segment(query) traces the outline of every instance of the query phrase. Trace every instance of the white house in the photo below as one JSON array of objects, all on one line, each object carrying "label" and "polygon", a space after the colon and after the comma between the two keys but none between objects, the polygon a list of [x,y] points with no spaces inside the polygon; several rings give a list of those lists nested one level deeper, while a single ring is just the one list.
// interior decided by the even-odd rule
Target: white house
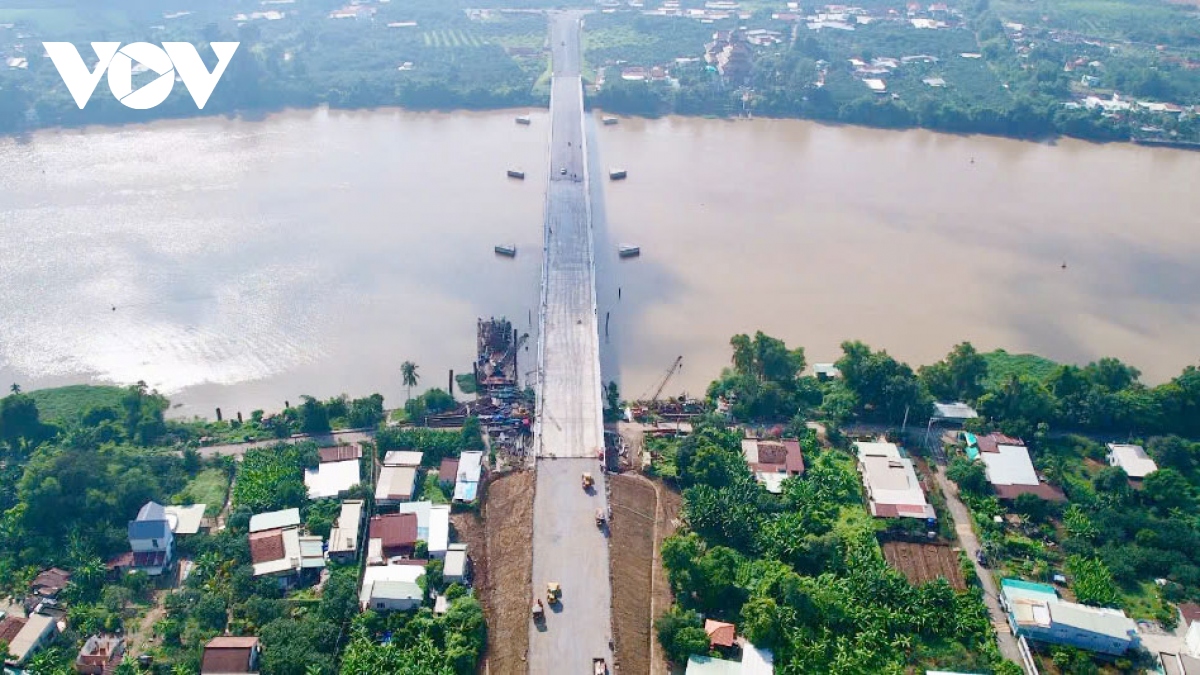
[{"label": "white house", "polygon": [[360,467],[360,460],[356,459],[338,461],[324,462],[319,463],[316,469],[305,469],[304,481],[308,489],[308,495],[310,499],[335,498],[347,492],[361,480]]},{"label": "white house", "polygon": [[859,467],[868,496],[871,514],[876,517],[895,517],[936,518],[934,509],[927,502],[912,461],[902,455],[895,444],[884,442],[856,442]]},{"label": "white house", "polygon": [[417,517],[417,538],[426,542],[428,547],[428,554],[430,558],[441,559],[445,557],[449,545],[450,505],[434,505],[429,501],[401,503],[398,507],[398,513],[415,513]]},{"label": "white house", "polygon": [[377,611],[405,611],[414,609],[421,604],[423,594],[416,581],[426,572],[423,566],[410,564],[370,566],[365,568],[359,600],[363,610],[370,609]]},{"label": "white house", "polygon": [[347,500],[341,504],[341,512],[335,526],[331,529],[328,550],[328,555],[330,559],[346,562],[353,561],[357,556],[359,541],[363,523],[364,511],[364,504],[362,500]]},{"label": "white house", "polygon": [[164,507],[151,500],[141,508],[135,520],[128,523],[128,536],[133,557],[132,568],[146,573],[151,576],[159,576],[171,566],[174,556],[174,537]]},{"label": "white house", "polygon": [[1122,468],[1130,479],[1141,480],[1158,469],[1156,463],[1147,454],[1143,447],[1138,445],[1108,443],[1109,452],[1107,458],[1110,465]]},{"label": "white house", "polygon": [[455,485],[453,500],[457,502],[472,502],[476,499],[482,472],[483,451],[463,451],[460,456],[457,479]]},{"label": "white house", "polygon": [[423,453],[419,451],[390,451],[386,453],[382,463],[385,466],[401,466],[420,467],[423,460]]},{"label": "white house", "polygon": [[448,552],[446,552],[443,570],[443,578],[448,583],[463,583],[468,573],[470,563],[466,544],[459,543],[450,545]]},{"label": "white house", "polygon": [[8,655],[3,663],[17,668],[22,665],[36,652],[48,644],[58,632],[58,626],[53,618],[42,614],[36,613],[26,618],[12,616],[5,618],[0,624],[0,635],[10,637]]}]

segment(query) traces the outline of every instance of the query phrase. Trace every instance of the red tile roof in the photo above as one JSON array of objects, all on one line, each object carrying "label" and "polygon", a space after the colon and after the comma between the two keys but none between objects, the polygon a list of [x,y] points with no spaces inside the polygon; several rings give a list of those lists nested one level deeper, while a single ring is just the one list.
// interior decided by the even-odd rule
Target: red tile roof
[{"label": "red tile roof", "polygon": [[200,671],[202,675],[212,673],[250,673],[255,672],[250,669],[250,662],[252,654],[252,647],[215,647],[206,645],[204,652]]},{"label": "red tile roof", "polygon": [[710,645],[715,646],[732,647],[736,638],[736,628],[734,624],[706,619],[704,629],[710,640]]},{"label": "red tile roof", "polygon": [[459,460],[455,458],[443,458],[439,468],[439,481],[452,484],[456,482],[457,478],[459,464]]},{"label": "red tile roof", "polygon": [[1023,440],[1006,436],[997,432],[993,432],[985,436],[977,436],[977,446],[981,452],[988,452],[995,453],[999,452],[998,447],[1000,445],[1024,446]]},{"label": "red tile roof", "polygon": [[252,562],[257,564],[279,560],[285,556],[285,549],[281,530],[275,530],[268,530],[250,534],[249,539]]},{"label": "red tile roof", "polygon": [[318,450],[320,463],[324,463],[348,460],[362,458],[362,452],[361,446],[355,445],[342,445],[322,448]]},{"label": "red tile roof", "polygon": [[0,641],[11,643],[28,621],[24,618],[12,616],[3,619],[0,623]]},{"label": "red tile roof", "polygon": [[997,497],[1001,500],[1015,500],[1020,494],[1032,494],[1046,500],[1058,502],[1067,501],[1062,491],[1046,483],[1043,482],[1036,486],[1026,485],[992,485]]},{"label": "red tile roof", "polygon": [[1185,603],[1181,603],[1178,607],[1184,619],[1185,626],[1190,626],[1191,623],[1200,619],[1200,605],[1194,603],[1189,602]]},{"label": "red tile roof", "polygon": [[70,573],[58,568],[51,568],[40,573],[35,579],[31,585],[31,589],[36,591],[40,590],[42,595],[46,597],[51,597],[60,591],[65,588],[71,577]]},{"label": "red tile roof", "polygon": [[385,549],[413,546],[418,538],[418,519],[416,513],[407,513],[403,514],[391,514],[373,517],[370,522],[369,539],[381,539],[384,550]]}]

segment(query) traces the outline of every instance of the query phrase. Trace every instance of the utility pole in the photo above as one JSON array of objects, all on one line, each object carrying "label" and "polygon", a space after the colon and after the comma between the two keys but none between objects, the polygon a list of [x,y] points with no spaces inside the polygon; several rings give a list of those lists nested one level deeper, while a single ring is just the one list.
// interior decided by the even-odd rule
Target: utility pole
[{"label": "utility pole", "polygon": [[909,413],[910,406],[906,405],[905,413],[902,424],[901,435],[901,440],[903,443],[903,438],[906,428],[907,421]]}]

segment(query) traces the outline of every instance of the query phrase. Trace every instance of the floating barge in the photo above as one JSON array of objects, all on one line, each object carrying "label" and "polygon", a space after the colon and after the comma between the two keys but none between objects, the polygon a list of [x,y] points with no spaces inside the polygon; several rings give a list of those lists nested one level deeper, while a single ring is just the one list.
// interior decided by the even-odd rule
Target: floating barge
[{"label": "floating barge", "polygon": [[627,171],[623,169],[614,169],[609,172],[610,180],[623,180],[627,178]]},{"label": "floating barge", "polygon": [[513,178],[521,180],[524,180],[525,174],[523,171],[512,169],[507,170],[507,175],[509,178]]},{"label": "floating barge", "polygon": [[515,244],[508,245],[496,245],[494,248],[495,254],[507,257],[515,257],[517,250]]},{"label": "floating barge", "polygon": [[640,247],[635,245],[621,244],[618,249],[619,257],[624,258],[631,258],[640,256]]},{"label": "floating barge", "polygon": [[515,122],[520,125],[531,125],[531,118],[528,116],[518,116],[515,118]]},{"label": "floating barge", "polygon": [[604,125],[616,125],[618,122],[618,118],[613,116],[605,116],[601,118]]}]

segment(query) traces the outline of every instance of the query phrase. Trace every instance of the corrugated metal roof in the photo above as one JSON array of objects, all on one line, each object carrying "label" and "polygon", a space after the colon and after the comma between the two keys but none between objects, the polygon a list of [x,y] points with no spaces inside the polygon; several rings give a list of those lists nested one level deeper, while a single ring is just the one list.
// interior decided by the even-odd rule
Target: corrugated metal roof
[{"label": "corrugated metal roof", "polygon": [[371,599],[376,600],[419,600],[422,596],[422,592],[419,586],[415,583],[404,581],[378,581],[373,584]]},{"label": "corrugated metal roof", "polygon": [[168,518],[174,515],[174,525],[172,529],[175,534],[182,535],[189,535],[198,533],[206,508],[205,503],[187,506],[168,506],[163,509]]},{"label": "corrugated metal roof", "polygon": [[421,465],[423,458],[423,453],[419,451],[388,451],[383,461],[383,466],[407,466],[416,467]]},{"label": "corrugated metal roof", "polygon": [[1157,465],[1147,454],[1142,446],[1123,444],[1107,444],[1110,450],[1109,461],[1111,465],[1121,467],[1130,478],[1143,478],[1147,475],[1157,470]]},{"label": "corrugated metal roof", "polygon": [[252,533],[267,530],[299,526],[301,521],[298,507],[284,510],[253,515],[250,520],[249,531]]},{"label": "corrugated metal roof", "polygon": [[1055,623],[1118,639],[1129,639],[1137,634],[1137,625],[1121,611],[1115,609],[1091,607],[1079,604],[1060,601],[1048,604],[1052,621]]},{"label": "corrugated metal roof", "polygon": [[328,498],[335,497],[342,493],[347,491],[361,480],[359,460],[355,459],[320,463],[316,469],[305,469],[304,483],[308,488],[308,495],[310,499]]},{"label": "corrugated metal roof", "polygon": [[981,456],[987,468],[987,475],[990,482],[994,485],[1022,485],[1035,486],[1039,484],[1038,478],[1027,449],[1021,446],[1007,445],[997,445],[997,452],[983,452]]}]

